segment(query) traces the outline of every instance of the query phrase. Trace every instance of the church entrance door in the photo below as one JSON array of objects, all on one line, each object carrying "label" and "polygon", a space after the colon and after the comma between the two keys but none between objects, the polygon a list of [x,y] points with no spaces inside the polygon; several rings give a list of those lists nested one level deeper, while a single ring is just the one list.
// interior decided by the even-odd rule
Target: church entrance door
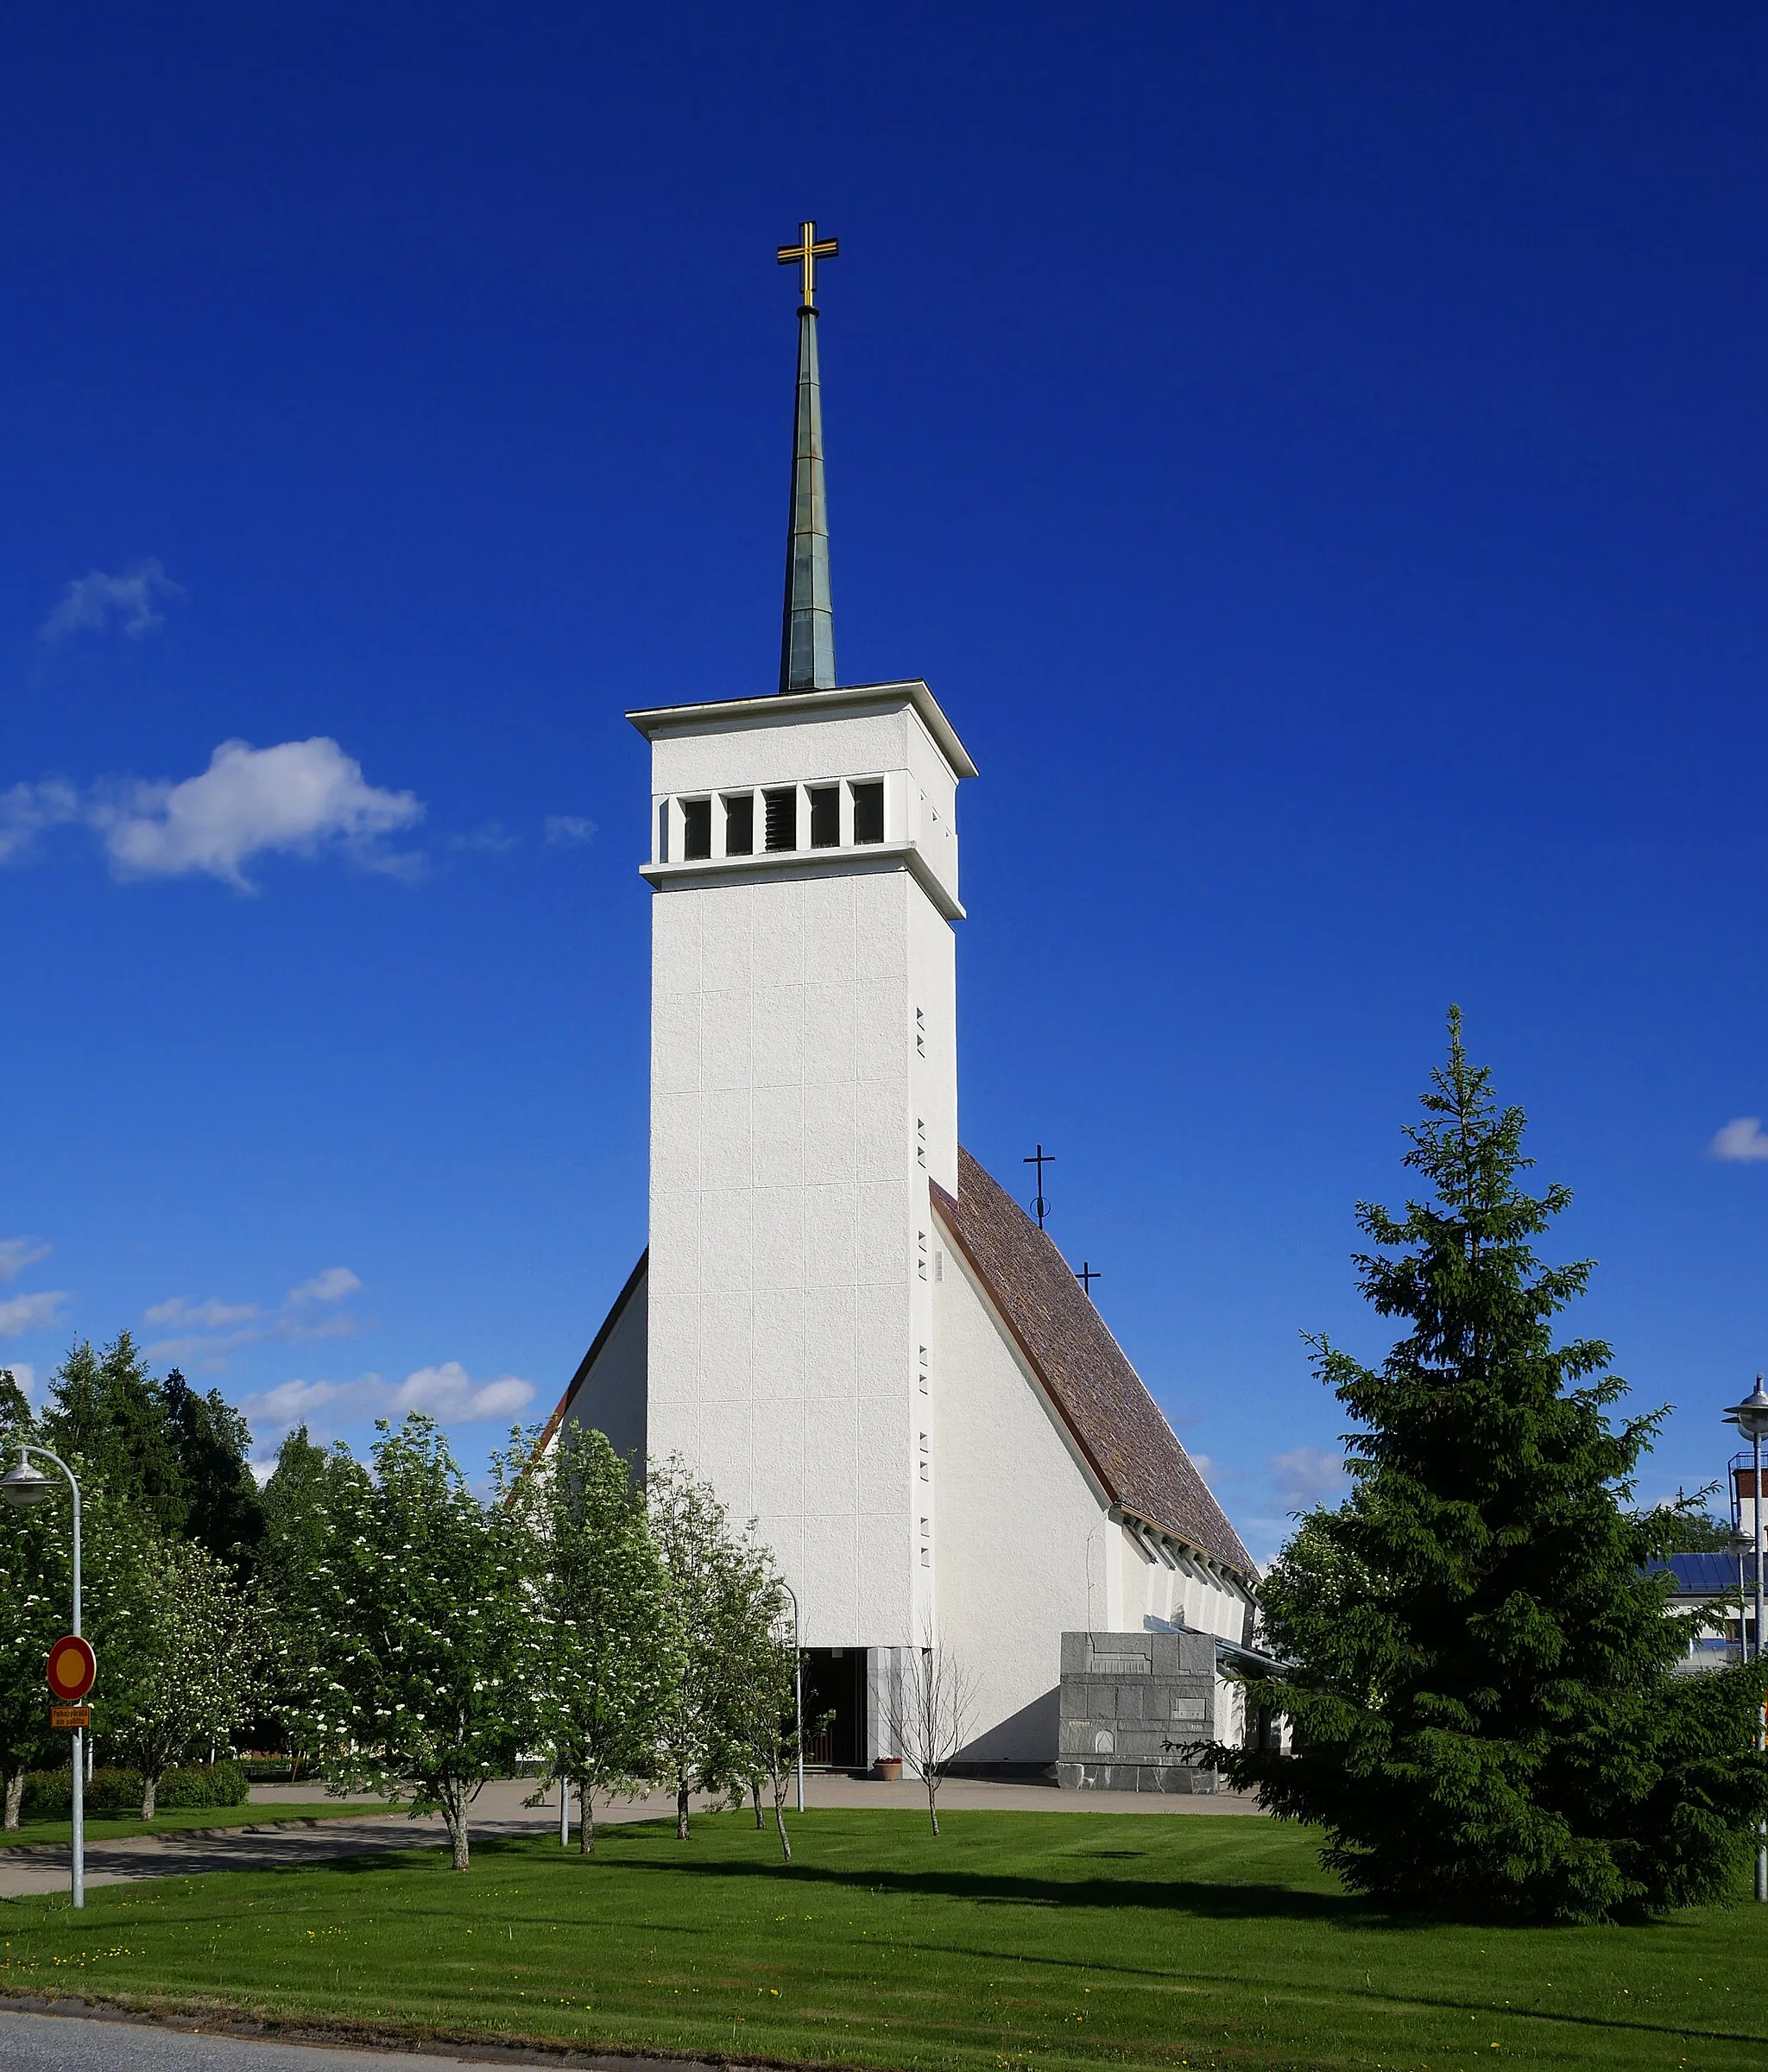
[{"label": "church entrance door", "polygon": [[805,1651],[803,1704],[805,1729],[805,1757],[808,1766],[859,1768],[866,1764],[866,1676],[868,1652],[864,1647],[811,1649]]}]

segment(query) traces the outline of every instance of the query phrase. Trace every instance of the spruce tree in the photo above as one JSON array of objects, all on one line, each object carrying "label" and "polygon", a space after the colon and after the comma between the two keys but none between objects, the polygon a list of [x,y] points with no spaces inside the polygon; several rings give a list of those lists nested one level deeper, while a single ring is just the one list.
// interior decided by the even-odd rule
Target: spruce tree
[{"label": "spruce tree", "polygon": [[265,1527],[262,1501],[249,1462],[251,1440],[247,1419],[213,1388],[201,1394],[174,1368],[161,1387],[168,1441],[177,1462],[186,1533],[245,1581],[256,1571]]},{"label": "spruce tree", "polygon": [[1355,1260],[1361,1291],[1378,1315],[1403,1320],[1405,1330],[1378,1368],[1314,1340],[1317,1370],[1350,1413],[1352,1494],[1340,1507],[1308,1514],[1268,1576],[1262,1596],[1266,1643],[1291,1665],[1281,1677],[1247,1678],[1248,1706],[1286,1714],[1293,1730],[1290,1753],[1216,1747],[1210,1755],[1236,1789],[1256,1789],[1269,1810],[1326,1828],[1325,1860],[1350,1886],[1402,1905],[1581,1920],[1718,1898],[1729,1887],[1768,1804],[1768,1768],[1751,1740],[1765,1683],[1758,1665],[1676,1677],[1686,1629],[1665,1614],[1666,1580],[1648,1568],[1678,1537],[1675,1510],[1632,1510],[1632,1477],[1664,1412],[1610,1421],[1626,1385],[1609,1371],[1610,1348],[1592,1338],[1555,1343],[1553,1317],[1585,1290],[1592,1264],[1543,1265],[1532,1246],[1570,1199],[1563,1186],[1524,1193],[1523,1113],[1496,1106],[1487,1071],[1468,1064],[1454,1009],[1448,1063],[1435,1071],[1404,1161],[1429,1191],[1400,1215],[1362,1203],[1357,1221],[1376,1248]]},{"label": "spruce tree", "polygon": [[133,1503],[144,1519],[162,1532],[179,1536],[186,1531],[188,1510],[183,1476],[162,1387],[149,1371],[130,1333],[125,1330],[99,1353],[86,1341],[76,1342],[51,1380],[50,1401],[41,1423],[47,1443],[107,1488],[115,1499]]}]

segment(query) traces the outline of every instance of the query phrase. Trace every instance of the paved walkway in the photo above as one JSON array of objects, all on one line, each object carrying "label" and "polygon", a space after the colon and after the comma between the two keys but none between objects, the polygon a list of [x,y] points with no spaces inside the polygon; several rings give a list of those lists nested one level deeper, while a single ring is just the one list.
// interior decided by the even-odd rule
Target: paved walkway
[{"label": "paved walkway", "polygon": [[[445,1831],[439,1815],[417,1819],[383,1813],[331,1818],[308,1825],[256,1825],[200,1833],[170,1833],[88,1845],[85,1873],[90,1886],[226,1870],[294,1867],[377,1850],[445,1845]],[[1257,1813],[1253,1800],[1228,1794],[1202,1796],[1059,1791],[1051,1785],[952,1779],[939,1792],[940,1808],[1157,1815]],[[471,1812],[472,1839],[557,1830],[557,1802],[535,1809],[523,1805],[534,1785],[509,1779],[484,1786]],[[926,1794],[911,1780],[891,1784],[837,1773],[811,1772],[807,1780],[806,1803],[812,1807],[925,1808]],[[66,1891],[69,1873],[66,1847],[0,1849],[0,1898]],[[657,1793],[597,1808],[597,1823],[672,1816],[672,1801]],[[273,1823],[281,1808],[321,1797],[319,1786],[255,1786],[251,1803]]]}]

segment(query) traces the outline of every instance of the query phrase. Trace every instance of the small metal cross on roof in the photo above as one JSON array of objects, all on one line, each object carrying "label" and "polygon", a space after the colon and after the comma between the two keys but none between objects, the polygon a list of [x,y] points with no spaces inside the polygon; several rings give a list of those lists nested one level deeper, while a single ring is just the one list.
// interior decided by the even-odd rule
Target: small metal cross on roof
[{"label": "small metal cross on roof", "polygon": [[800,238],[798,244],[776,248],[779,264],[799,264],[801,268],[801,308],[814,310],[815,263],[818,258],[831,258],[838,255],[838,241],[833,237],[818,241],[814,222],[805,222],[800,224]]},{"label": "small metal cross on roof", "polygon": [[1102,1277],[1099,1272],[1091,1268],[1089,1261],[1083,1259],[1083,1268],[1077,1273],[1075,1277],[1082,1281],[1083,1289],[1090,1300],[1090,1286],[1092,1280]]},{"label": "small metal cross on roof", "polygon": [[1044,1166],[1055,1162],[1052,1154],[1045,1154],[1039,1141],[1034,1154],[1025,1158],[1022,1162],[1034,1165],[1037,1169],[1037,1193],[1032,1207],[1037,1218],[1039,1229],[1043,1230],[1049,1206],[1042,1192],[1044,1179]]}]

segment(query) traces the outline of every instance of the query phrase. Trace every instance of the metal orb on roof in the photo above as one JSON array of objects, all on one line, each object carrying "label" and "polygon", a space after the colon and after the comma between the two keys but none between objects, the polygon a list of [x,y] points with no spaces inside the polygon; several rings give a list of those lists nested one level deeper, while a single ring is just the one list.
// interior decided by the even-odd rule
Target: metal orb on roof
[{"label": "metal orb on roof", "polygon": [[49,1480],[27,1459],[22,1458],[0,1481],[0,1495],[9,1507],[19,1509],[31,1509],[47,1500],[53,1493],[53,1486]]},{"label": "metal orb on roof", "polygon": [[1752,1394],[1725,1412],[1725,1421],[1732,1423],[1747,1436],[1768,1435],[1768,1391],[1765,1391],[1763,1375],[1758,1374]]}]

